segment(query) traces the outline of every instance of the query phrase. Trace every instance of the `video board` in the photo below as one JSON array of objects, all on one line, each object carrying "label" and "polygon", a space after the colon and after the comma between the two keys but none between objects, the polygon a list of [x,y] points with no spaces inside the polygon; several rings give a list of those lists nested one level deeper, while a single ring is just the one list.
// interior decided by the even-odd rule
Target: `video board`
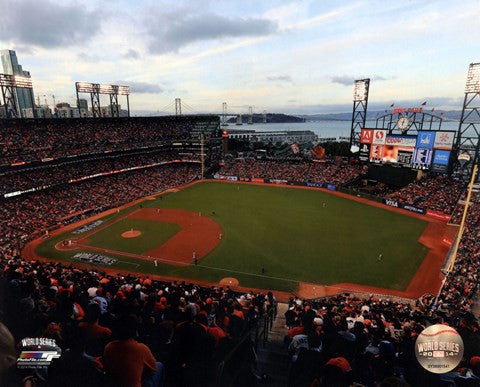
[{"label": "video board", "polygon": [[360,140],[359,158],[361,161],[380,164],[393,164],[408,168],[426,170],[431,170],[435,172],[443,173],[447,173],[450,160],[451,151],[453,147],[455,135],[455,131],[420,131],[415,135],[408,135],[388,134],[388,131],[383,129],[362,129]]}]

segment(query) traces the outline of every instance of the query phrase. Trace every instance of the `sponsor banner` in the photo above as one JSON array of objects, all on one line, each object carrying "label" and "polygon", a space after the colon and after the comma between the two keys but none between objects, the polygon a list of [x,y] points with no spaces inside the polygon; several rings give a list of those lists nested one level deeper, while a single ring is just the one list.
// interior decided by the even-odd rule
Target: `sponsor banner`
[{"label": "sponsor banner", "polygon": [[72,234],[81,234],[89,231],[92,230],[97,227],[103,223],[103,220],[97,220],[97,221],[87,224],[73,231]]},{"label": "sponsor banner", "polygon": [[382,199],[382,202],[388,206],[392,207],[399,208],[399,203],[397,201],[389,199]]},{"label": "sponsor banner", "polygon": [[414,213],[421,214],[425,214],[425,210],[423,208],[403,203],[398,202],[394,200],[382,198],[382,203],[387,205],[391,207],[400,208]]},{"label": "sponsor banner", "polygon": [[362,129],[361,131],[361,135],[360,142],[363,144],[372,144],[373,138],[373,134],[374,130],[372,129]]},{"label": "sponsor banner", "polygon": [[388,145],[400,146],[405,147],[414,148],[417,142],[417,138],[414,136],[389,135],[388,135],[386,137],[385,144]]},{"label": "sponsor banner", "polygon": [[442,241],[445,245],[450,247],[453,243],[453,239],[449,237],[443,237]]},{"label": "sponsor banner", "polygon": [[450,157],[450,151],[448,150],[435,150],[433,160],[433,164],[446,165],[450,164],[449,163]]},{"label": "sponsor banner", "polygon": [[377,145],[381,145],[385,144],[386,139],[387,135],[387,131],[385,130],[374,130],[373,133],[373,137],[372,144]]},{"label": "sponsor banner", "polygon": [[370,161],[376,163],[380,163],[382,160],[382,150],[383,146],[379,145],[371,145],[370,152]]},{"label": "sponsor banner", "polygon": [[324,186],[324,184],[323,183],[315,182],[306,182],[306,186],[309,187],[323,188]]},{"label": "sponsor banner", "polygon": [[336,186],[331,184],[328,184],[327,187],[328,191],[329,190],[335,191],[336,190]]},{"label": "sponsor banner", "polygon": [[452,149],[455,135],[455,132],[437,132],[435,138],[433,147],[436,149],[441,149],[448,150]]},{"label": "sponsor banner", "polygon": [[422,208],[407,204],[402,204],[402,208],[411,212],[412,212],[420,214],[425,214],[425,210],[426,209]]},{"label": "sponsor banner", "polygon": [[238,181],[238,177],[236,176],[228,176],[227,175],[226,180],[233,181]]},{"label": "sponsor banner", "polygon": [[426,211],[426,215],[432,218],[438,219],[443,221],[448,222],[451,216],[452,215],[446,214],[441,212],[428,209]]},{"label": "sponsor banner", "polygon": [[446,150],[435,150],[434,153],[431,170],[435,172],[444,173],[448,172],[448,166],[450,158],[450,152],[452,151]]},{"label": "sponsor banner", "polygon": [[360,145],[359,154],[359,160],[365,162],[369,160],[370,152],[370,145],[368,144],[362,144]]},{"label": "sponsor banner", "polygon": [[77,253],[71,258],[74,260],[85,263],[96,264],[108,265],[109,266],[115,264],[117,261],[117,259],[112,257],[105,256],[100,254],[92,253]]},{"label": "sponsor banner", "polygon": [[251,182],[256,183],[265,183],[265,180],[262,178],[251,178]]},{"label": "sponsor banner", "polygon": [[418,131],[416,146],[418,148],[424,148],[429,149],[433,148],[434,143],[435,139],[435,132],[433,131]]},{"label": "sponsor banner", "polygon": [[421,148],[416,148],[415,151],[413,165],[415,168],[422,169],[428,169],[431,163],[432,151],[433,150]]},{"label": "sponsor banner", "polygon": [[278,184],[287,184],[288,181],[287,180],[273,179],[269,181],[271,182],[269,183]]}]

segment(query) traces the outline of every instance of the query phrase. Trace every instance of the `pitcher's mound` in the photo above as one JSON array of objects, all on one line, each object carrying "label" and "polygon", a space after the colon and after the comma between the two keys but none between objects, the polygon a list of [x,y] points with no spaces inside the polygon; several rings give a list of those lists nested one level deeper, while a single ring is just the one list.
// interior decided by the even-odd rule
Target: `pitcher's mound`
[{"label": "pitcher's mound", "polygon": [[124,238],[133,238],[137,237],[141,235],[141,231],[137,230],[130,230],[125,232],[124,232],[120,235]]},{"label": "pitcher's mound", "polygon": [[227,277],[220,280],[219,284],[225,286],[238,286],[239,284],[239,283],[238,279],[231,277]]}]

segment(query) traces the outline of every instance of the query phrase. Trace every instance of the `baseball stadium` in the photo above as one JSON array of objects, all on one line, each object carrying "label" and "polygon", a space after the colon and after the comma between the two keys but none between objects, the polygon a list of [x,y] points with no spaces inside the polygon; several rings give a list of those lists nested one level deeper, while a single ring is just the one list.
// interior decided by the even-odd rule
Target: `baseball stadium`
[{"label": "baseball stadium", "polygon": [[[301,387],[480,386],[480,146],[480,63],[461,64],[466,88],[447,100],[459,110],[446,111],[444,98],[411,104],[414,87],[392,88],[390,82],[415,83],[405,75],[380,75],[368,57],[354,59],[372,67],[371,77],[330,76],[329,88],[353,87],[353,95],[338,106],[337,89],[326,106],[335,113],[300,114],[312,100],[305,97],[295,116],[282,113],[254,113],[250,104],[246,115],[223,101],[222,110],[194,109],[176,97],[165,115],[148,96],[181,92],[191,97],[200,84],[199,103],[210,100],[218,77],[197,64],[211,56],[222,55],[232,74],[246,61],[228,61],[231,52],[268,41],[277,32],[286,41],[304,28],[337,28],[329,21],[362,7],[352,6],[291,24],[252,18],[232,19],[221,6],[207,14],[211,1],[194,10],[205,15],[208,25],[185,8],[169,13],[149,2],[142,25],[130,25],[136,6],[105,17],[115,22],[115,33],[104,27],[101,38],[114,47],[133,29],[146,43],[144,54],[132,48],[107,60],[96,55],[97,43],[83,38],[79,30],[94,34],[96,24],[90,20],[70,31],[85,10],[80,6],[60,3],[51,16],[35,3],[22,1],[23,9],[12,3],[0,15],[0,41],[34,56],[43,50],[56,50],[67,41],[47,34],[51,24],[83,51],[76,54],[81,66],[70,71],[68,57],[63,64],[68,75],[57,74],[51,84],[41,80],[35,96],[31,76],[19,63],[14,50],[1,50],[0,106],[0,387],[73,387],[274,386]],[[291,88],[289,103],[295,104],[297,79],[284,72],[261,73],[233,81],[246,84],[240,91],[224,81],[232,95],[275,99],[282,89]],[[14,38],[15,16],[37,12],[50,41],[46,43],[36,35],[30,48]],[[188,65],[188,82],[143,83],[149,69],[176,76]],[[66,81],[73,104],[56,101],[49,88],[63,88]],[[349,38],[320,46],[326,62]],[[264,14],[281,18],[302,6],[299,2]],[[143,72],[122,78],[120,68],[133,64]],[[103,83],[72,81],[97,74]],[[207,49],[182,56],[200,41]],[[355,33],[361,41],[374,40],[369,32]],[[425,78],[415,86],[434,93]],[[164,56],[173,62],[146,61],[154,55]],[[269,61],[283,63],[287,48]],[[460,76],[446,65],[442,70],[456,80]],[[400,102],[385,104],[386,91]],[[377,94],[370,95],[380,82],[388,84]],[[99,74],[86,70],[106,64]],[[120,75],[109,73],[110,59]],[[423,30],[417,26],[405,30],[406,34]],[[353,110],[337,112],[340,106],[350,106]],[[62,14],[67,7],[76,18]],[[323,135],[331,127],[335,137]],[[55,101],[51,110],[46,99]]]}]

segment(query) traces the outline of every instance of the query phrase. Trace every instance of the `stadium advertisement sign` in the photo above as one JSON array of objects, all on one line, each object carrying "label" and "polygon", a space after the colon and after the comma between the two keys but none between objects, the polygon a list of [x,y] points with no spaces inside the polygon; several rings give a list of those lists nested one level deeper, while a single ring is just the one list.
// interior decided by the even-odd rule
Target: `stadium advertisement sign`
[{"label": "stadium advertisement sign", "polygon": [[433,158],[432,167],[432,171],[437,172],[443,173],[447,172],[450,158],[450,153],[452,153],[448,150],[435,150]]},{"label": "stadium advertisement sign", "polygon": [[426,211],[426,215],[432,218],[438,219],[443,221],[448,222],[451,216],[448,214],[443,213],[441,212],[428,209]]},{"label": "stadium advertisement sign", "polygon": [[386,139],[387,135],[387,130],[374,130],[373,133],[373,137],[372,144],[377,145],[381,145],[385,144]]},{"label": "stadium advertisement sign", "polygon": [[388,206],[392,207],[399,208],[412,212],[420,214],[424,214],[426,212],[423,208],[399,202],[394,200],[383,198],[382,203],[387,205]]},{"label": "stadium advertisement sign", "polygon": [[390,135],[386,136],[385,144],[387,145],[400,146],[405,147],[414,148],[417,142],[417,140],[416,136],[409,136],[393,135]]},{"label": "stadium advertisement sign", "polygon": [[253,178],[252,177],[251,182],[256,183],[265,183],[265,180],[262,178]]},{"label": "stadium advertisement sign", "polygon": [[374,130],[372,129],[362,129],[361,131],[361,135],[360,142],[363,144],[371,144],[373,140],[373,134]]},{"label": "stadium advertisement sign", "polygon": [[437,149],[450,150],[453,146],[454,136],[455,138],[455,132],[438,132],[435,137],[433,148]]},{"label": "stadium advertisement sign", "polygon": [[329,190],[335,191],[336,190],[336,186],[331,184],[328,184],[327,187],[328,191]]},{"label": "stadium advertisement sign", "polygon": [[306,182],[306,186],[308,187],[323,188],[324,186],[324,184],[323,183],[315,182]]},{"label": "stadium advertisement sign", "polygon": [[231,181],[238,181],[238,177],[236,176],[228,176],[227,175],[226,180]]},{"label": "stadium advertisement sign", "polygon": [[419,148],[424,148],[429,149],[433,148],[434,143],[435,139],[435,132],[431,131],[419,131],[417,137],[416,147]]},{"label": "stadium advertisement sign", "polygon": [[361,144],[359,151],[359,160],[364,162],[369,160],[370,152],[370,145],[368,144]]}]

